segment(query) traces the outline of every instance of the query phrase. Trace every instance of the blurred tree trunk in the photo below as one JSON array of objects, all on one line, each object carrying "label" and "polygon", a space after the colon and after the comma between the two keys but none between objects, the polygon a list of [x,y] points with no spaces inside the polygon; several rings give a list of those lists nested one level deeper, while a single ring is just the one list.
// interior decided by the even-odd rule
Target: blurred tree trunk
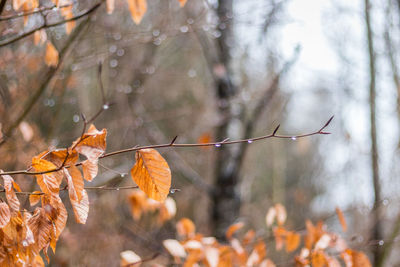
[{"label": "blurred tree trunk", "polygon": [[[233,0],[219,0],[217,12],[221,30],[221,36],[218,40],[218,44],[217,53],[219,57],[218,63],[213,65],[213,69],[215,80],[217,102],[220,121],[217,127],[215,137],[217,141],[221,141],[228,137],[233,138],[240,138],[242,134],[243,124],[239,117],[242,112],[240,106],[235,106],[235,114],[233,111],[232,98],[237,94],[237,89],[232,83],[230,70],[231,50],[234,41],[232,29],[233,7]],[[223,238],[226,228],[238,218],[240,207],[240,197],[238,193],[239,169],[236,158],[240,157],[240,152],[237,146],[222,146],[216,148],[215,190],[212,200],[212,218],[215,234],[219,238]]]},{"label": "blurred tree trunk", "polygon": [[[370,14],[371,6],[369,0],[365,0],[365,19],[367,38],[368,45],[369,67],[370,76],[369,91],[370,120],[371,155],[372,171],[372,177],[375,197],[373,211],[373,219],[372,240],[383,240],[383,232],[381,220],[381,211],[380,207],[381,201],[381,187],[379,173],[379,163],[377,141],[376,118],[376,78],[375,55],[372,27],[371,26],[371,12]],[[380,246],[375,246],[373,250],[375,266],[379,266],[378,263],[381,262],[382,254],[382,250]]]}]

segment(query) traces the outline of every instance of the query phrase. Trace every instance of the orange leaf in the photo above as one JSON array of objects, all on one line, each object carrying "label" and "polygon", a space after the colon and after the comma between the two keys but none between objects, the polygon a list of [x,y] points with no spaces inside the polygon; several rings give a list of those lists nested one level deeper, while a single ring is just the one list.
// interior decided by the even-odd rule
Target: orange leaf
[{"label": "orange leaf", "polygon": [[[61,13],[63,17],[64,16],[65,19],[70,19],[74,17],[73,12],[73,6],[71,5],[72,6],[68,6],[61,9]],[[74,21],[70,21],[66,23],[66,33],[69,34],[70,34],[72,30],[75,26],[76,22]]]},{"label": "orange leaf", "polygon": [[133,20],[136,24],[139,24],[147,10],[147,1],[145,0],[127,0],[129,5],[129,9]]},{"label": "orange leaf", "polygon": [[6,226],[9,222],[11,218],[11,213],[9,207],[6,203],[2,202],[1,204],[0,202],[0,228],[2,228]]},{"label": "orange leaf", "polygon": [[85,224],[88,216],[89,208],[89,201],[88,196],[86,190],[82,190],[82,199],[79,201],[72,199],[70,199],[73,209],[75,216],[76,222],[83,224]]},{"label": "orange leaf", "polygon": [[243,238],[242,242],[243,246],[247,246],[248,244],[252,242],[255,236],[255,231],[253,229],[249,229],[251,230],[247,231]]},{"label": "orange leaf", "polygon": [[338,206],[337,208],[336,206],[336,212],[340,223],[344,232],[348,231],[347,230],[347,224],[343,213]]},{"label": "orange leaf", "polygon": [[287,216],[286,210],[284,206],[282,204],[278,203],[276,205],[275,203],[276,217],[277,221],[279,225],[283,225],[285,223]]},{"label": "orange leaf", "polygon": [[106,0],[106,6],[107,12],[108,14],[112,14],[114,10],[115,4],[115,0]]},{"label": "orange leaf", "polygon": [[242,228],[244,225],[244,223],[243,222],[240,222],[233,224],[231,226],[230,225],[226,232],[226,236],[228,240],[230,240],[235,232]]},{"label": "orange leaf", "polygon": [[265,221],[266,219],[266,224],[269,228],[272,225],[275,219],[276,215],[276,211],[275,207],[270,207],[266,215]]},{"label": "orange leaf", "polygon": [[299,234],[295,232],[288,232],[288,234],[286,236],[286,250],[287,252],[291,252],[297,249],[300,243],[300,234]]},{"label": "orange leaf", "polygon": [[163,202],[167,197],[169,193],[171,182],[171,174],[170,169],[167,163],[163,157],[156,150],[152,149],[144,149],[136,152],[136,162],[134,166],[131,170],[131,175],[133,179],[142,191],[144,191],[147,195],[149,197],[155,200]]},{"label": "orange leaf", "polygon": [[52,43],[48,41],[47,43],[45,57],[45,63],[49,66],[55,67],[58,65],[59,57],[58,51],[56,49]]},{"label": "orange leaf", "polygon": [[193,222],[189,219],[187,218],[183,218],[177,222],[176,226],[178,234],[182,236],[186,236],[189,237],[194,235],[195,233],[195,226]]},{"label": "orange leaf", "polygon": [[38,251],[42,250],[44,248],[50,244],[51,240],[55,236],[53,224],[46,214],[46,210],[48,207],[43,208],[36,208],[35,212],[32,217],[28,219],[27,224],[31,230],[33,234],[35,242],[35,246]]},{"label": "orange leaf", "polygon": [[187,0],[178,0],[180,4],[181,8],[182,7],[186,4]]},{"label": "orange leaf", "polygon": [[147,211],[148,208],[146,196],[144,192],[139,190],[135,191],[134,191],[129,195],[128,199],[131,207],[131,211],[132,215],[135,220],[139,220],[142,214],[142,212]]},{"label": "orange leaf", "polygon": [[16,211],[18,211],[20,207],[20,203],[17,197],[13,187],[14,184],[17,185],[17,186],[19,190],[19,187],[14,181],[12,177],[8,175],[3,175],[2,177],[4,181],[4,188],[6,192],[6,198],[11,210]]},{"label": "orange leaf", "polygon": [[[36,175],[37,181],[42,191],[47,194],[57,194],[59,191],[59,184],[60,186],[62,180],[62,176],[59,171],[38,175]],[[49,161],[45,160],[41,158],[42,153],[32,159],[32,167],[38,172],[43,172],[57,169],[56,165]]]},{"label": "orange leaf", "polygon": [[41,197],[41,193],[43,193],[39,191],[35,191],[30,195],[29,196],[29,201],[31,206],[33,206],[37,204],[40,201]]},{"label": "orange leaf", "polygon": [[363,252],[355,251],[350,249],[346,249],[345,251],[341,253],[341,256],[345,263],[346,267],[372,267],[372,266],[368,258]]},{"label": "orange leaf", "polygon": [[66,168],[63,168],[64,173],[67,180],[68,186],[69,197],[74,200],[79,201],[82,199],[82,192],[84,189],[84,184],[82,176],[79,170],[75,166],[71,166],[68,171]]},{"label": "orange leaf", "polygon": [[45,151],[39,155],[43,155],[41,158],[51,162],[52,163],[57,167],[61,167],[64,162],[65,161],[64,167],[65,166],[71,166],[75,164],[78,161],[79,157],[77,151],[73,150],[74,151],[68,150],[68,158],[67,155],[67,150],[65,149],[57,149],[50,151]]},{"label": "orange leaf", "polygon": [[327,263],[325,256],[325,253],[322,251],[316,251],[311,254],[311,262],[313,267],[325,267]]},{"label": "orange leaf", "polygon": [[177,257],[184,258],[186,257],[186,253],[184,248],[177,240],[173,239],[168,239],[163,241],[163,245],[166,249],[173,257]]},{"label": "orange leaf", "polygon": [[120,253],[121,259],[120,266],[133,266],[138,267],[140,266],[141,258],[141,257],[137,255],[137,254],[130,250],[128,250]]}]

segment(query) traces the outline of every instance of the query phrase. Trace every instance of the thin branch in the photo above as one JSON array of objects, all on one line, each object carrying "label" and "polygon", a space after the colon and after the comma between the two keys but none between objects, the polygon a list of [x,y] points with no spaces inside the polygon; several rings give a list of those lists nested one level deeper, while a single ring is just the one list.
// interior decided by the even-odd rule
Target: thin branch
[{"label": "thin branch", "polygon": [[93,12],[99,7],[100,7],[103,2],[100,2],[95,5],[91,8],[77,16],[67,19],[59,21],[54,23],[49,23],[51,24],[44,23],[40,26],[29,31],[5,40],[1,42],[0,43],[0,47],[5,46],[12,43],[22,39],[42,29],[49,28],[57,26],[64,24],[68,22],[74,21],[86,16]]},{"label": "thin branch", "polygon": [[[150,145],[144,146],[135,146],[130,148],[119,150],[113,152],[107,153],[99,157],[99,159],[105,158],[116,155],[140,150],[145,149],[170,148],[171,147],[175,148],[202,147],[209,147],[211,146],[218,147],[235,144],[245,143],[249,144],[254,142],[268,139],[272,138],[283,139],[296,139],[303,138],[316,135],[325,135],[330,133],[324,131],[331,121],[332,121],[333,117],[331,117],[323,127],[316,131],[310,133],[295,135],[277,135],[275,130],[272,134],[251,138],[229,141],[212,142],[208,143],[196,143],[178,144],[174,142],[170,142],[165,144]],[[38,175],[60,171],[60,167],[56,169],[39,172],[30,172],[26,170],[12,171],[4,172],[0,173],[0,176],[5,175],[14,175],[18,174],[31,175]],[[75,166],[79,166],[83,164],[80,162],[75,164]],[[65,166],[65,168],[69,168],[69,166]]]},{"label": "thin branch", "polygon": [[59,6],[55,5],[49,6],[44,6],[30,10],[31,11],[20,12],[14,15],[2,16],[0,17],[0,21],[3,21],[10,20],[14,19],[31,15],[43,12],[44,11],[49,11],[55,9],[55,8],[60,9],[72,6],[74,4],[70,3],[68,4],[67,4]]}]

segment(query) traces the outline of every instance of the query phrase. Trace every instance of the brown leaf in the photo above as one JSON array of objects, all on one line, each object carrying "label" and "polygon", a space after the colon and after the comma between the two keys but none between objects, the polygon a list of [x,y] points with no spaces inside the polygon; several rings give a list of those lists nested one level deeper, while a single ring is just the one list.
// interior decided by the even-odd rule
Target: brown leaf
[{"label": "brown leaf", "polygon": [[2,202],[1,204],[0,202],[0,228],[2,228],[6,226],[9,222],[11,218],[11,213],[9,207],[6,203]]},{"label": "brown leaf", "polygon": [[115,0],[106,0],[106,6],[107,12],[108,14],[112,14],[114,10],[115,4]]},{"label": "brown leaf", "polygon": [[102,129],[102,131],[98,131],[93,124],[89,127],[88,132],[84,134],[73,143],[72,147],[74,147],[77,152],[85,156],[87,159],[83,164],[83,168],[84,178],[90,182],[97,174],[98,170],[97,164],[98,166],[98,158],[105,152],[106,146],[106,139],[107,133],[106,129]]},{"label": "brown leaf", "polygon": [[40,154],[44,156],[40,157],[45,160],[49,161],[55,165],[57,167],[61,167],[64,162],[64,166],[72,166],[78,161],[79,157],[78,153],[74,149],[72,152],[69,148],[67,155],[67,149],[55,149],[57,150],[47,151]]},{"label": "brown leaf", "polygon": [[[68,6],[61,9],[61,10],[62,17],[63,15],[65,19],[70,19],[74,17],[73,12],[73,6],[71,5],[72,6]],[[70,21],[65,24],[66,28],[66,33],[69,34],[70,34],[72,30],[75,26],[76,22],[74,21]]]},{"label": "brown leaf", "polygon": [[286,250],[287,252],[291,252],[297,249],[300,243],[300,234],[299,234],[295,232],[288,232],[286,236]]},{"label": "brown leaf", "polygon": [[178,0],[180,4],[181,8],[182,7],[186,4],[187,0]]},{"label": "brown leaf", "polygon": [[275,203],[276,216],[276,220],[277,218],[278,225],[283,225],[285,223],[287,216],[286,210],[284,206],[282,204],[278,203],[276,205]]},{"label": "brown leaf", "polygon": [[84,189],[84,182],[81,174],[78,168],[74,166],[71,166],[68,170],[65,168],[63,168],[64,173],[67,180],[68,186],[68,190],[70,199],[72,199],[76,201],[80,201],[82,198],[82,192]]},{"label": "brown leaf", "polygon": [[266,219],[265,217],[267,227],[270,227],[273,223],[275,219],[276,215],[276,211],[275,207],[270,207],[266,215]]},{"label": "brown leaf", "polygon": [[132,215],[135,220],[139,220],[141,218],[142,212],[147,211],[148,207],[147,205],[147,201],[145,193],[143,191],[137,190],[138,191],[134,191],[129,195],[128,200],[130,204],[131,208],[131,211]]},{"label": "brown leaf", "polygon": [[[37,181],[42,191],[46,194],[58,194],[60,185],[62,180],[62,175],[59,171],[38,175],[36,175]],[[32,167],[38,172],[43,172],[57,169],[56,165],[55,165],[51,162],[41,158],[43,154],[42,152],[41,154],[37,156],[32,159]]]},{"label": "brown leaf", "polygon": [[168,252],[174,257],[186,258],[186,253],[184,248],[177,240],[173,239],[168,239],[163,241],[163,245]]},{"label": "brown leaf", "polygon": [[129,9],[133,20],[136,24],[139,24],[147,10],[147,1],[145,0],[127,0],[129,5]]},{"label": "brown leaf", "polygon": [[344,232],[348,231],[347,230],[347,224],[343,213],[339,207],[336,207],[336,212],[340,223]]},{"label": "brown leaf", "polygon": [[345,251],[341,253],[341,256],[344,261],[346,265],[346,267],[372,267],[372,266],[367,256],[362,252],[357,251],[349,249],[346,249]]},{"label": "brown leaf", "polygon": [[15,184],[19,187],[14,181],[12,177],[8,175],[4,175],[2,176],[4,183],[4,188],[6,192],[6,198],[11,210],[16,211],[18,211],[20,208],[20,203],[14,191],[13,185]]},{"label": "brown leaf", "polygon": [[253,229],[249,229],[251,230],[247,231],[243,238],[242,242],[243,246],[246,246],[252,242],[255,237],[256,234],[254,230]]},{"label": "brown leaf", "polygon": [[194,224],[190,219],[186,218],[183,218],[179,220],[176,225],[177,231],[179,235],[189,237],[194,236],[195,232],[196,229]]},{"label": "brown leaf", "polygon": [[29,195],[29,201],[31,206],[33,206],[37,204],[41,199],[41,196],[42,192],[38,191],[33,191],[35,192],[31,192],[33,193]]},{"label": "brown leaf", "polygon": [[19,126],[19,129],[23,137],[23,138],[26,142],[30,142],[32,140],[34,133],[32,128],[27,122],[23,121],[22,121]]},{"label": "brown leaf", "polygon": [[45,208],[36,208],[35,212],[31,218],[27,222],[27,224],[31,230],[33,234],[35,241],[35,247],[38,252],[50,244],[51,240],[55,235],[53,224],[46,214]]},{"label": "brown leaf", "polygon": [[137,254],[130,250],[127,250],[120,253],[121,260],[120,265],[121,267],[128,266],[132,266],[136,267],[140,266],[141,262],[141,258]]},{"label": "brown leaf", "polygon": [[154,149],[144,149],[136,152],[136,162],[134,166],[131,170],[131,175],[133,179],[142,191],[144,191],[147,195],[149,197],[155,200],[163,202],[167,197],[169,193],[171,182],[171,174],[170,169],[167,163],[163,157]]},{"label": "brown leaf", "polygon": [[235,232],[242,228],[244,225],[244,223],[243,222],[240,222],[233,224],[231,226],[230,225],[226,232],[226,236],[228,240],[230,240]]},{"label": "brown leaf", "polygon": [[45,63],[49,66],[55,67],[58,65],[59,57],[58,51],[56,49],[52,43],[48,41],[47,43],[45,57]]},{"label": "brown leaf", "polygon": [[311,254],[311,262],[313,267],[325,267],[327,262],[325,257],[325,253],[322,251],[316,251]]},{"label": "brown leaf", "polygon": [[89,208],[89,201],[88,196],[86,190],[82,190],[82,199],[79,201],[71,199],[71,202],[75,216],[75,218],[78,223],[85,224],[88,216]]}]

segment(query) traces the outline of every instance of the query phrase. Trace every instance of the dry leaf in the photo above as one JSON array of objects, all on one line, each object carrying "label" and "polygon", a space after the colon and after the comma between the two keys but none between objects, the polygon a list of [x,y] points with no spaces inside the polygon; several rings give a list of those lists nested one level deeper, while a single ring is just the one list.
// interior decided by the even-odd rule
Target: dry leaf
[{"label": "dry leaf", "polygon": [[287,252],[291,252],[297,249],[300,243],[300,234],[299,234],[295,232],[288,232],[286,236],[286,250]]},{"label": "dry leaf", "polygon": [[276,217],[277,221],[279,225],[283,225],[285,223],[287,216],[286,210],[284,206],[282,204],[278,203],[276,205],[275,203]]},{"label": "dry leaf", "polygon": [[127,0],[129,5],[129,9],[133,20],[136,24],[139,24],[147,10],[147,1],[145,0]]},{"label": "dry leaf", "polygon": [[176,226],[178,234],[178,235],[183,236],[189,237],[194,236],[195,232],[195,226],[193,222],[190,219],[186,218],[182,218],[177,222]]},{"label": "dry leaf", "polygon": [[186,253],[184,248],[177,240],[173,239],[168,239],[163,241],[163,245],[170,254],[175,257],[185,258],[186,257]]},{"label": "dry leaf", "polygon": [[141,262],[141,257],[137,255],[137,254],[130,250],[128,250],[120,253],[121,259],[120,265],[121,267],[126,266],[136,266],[134,267],[140,266]]},{"label": "dry leaf", "polygon": [[86,190],[82,190],[82,199],[79,201],[71,199],[70,199],[73,209],[75,217],[75,218],[78,223],[85,224],[88,216],[89,208],[89,201],[88,196]]},{"label": "dry leaf", "polygon": [[226,236],[228,240],[232,239],[233,234],[244,226],[244,223],[242,222],[240,222],[233,224],[231,226],[230,225],[226,232]]},{"label": "dry leaf", "polygon": [[6,198],[11,210],[15,211],[19,211],[20,207],[20,203],[14,191],[13,185],[16,184],[11,176],[7,175],[2,175],[2,176],[4,183],[4,187],[6,194]]},{"label": "dry leaf", "polygon": [[154,149],[144,149],[136,152],[136,162],[131,171],[131,175],[133,179],[142,191],[144,191],[147,195],[149,197],[155,200],[163,202],[167,197],[169,193],[171,182],[171,173],[168,165],[164,158]]},{"label": "dry leaf", "polygon": [[49,66],[55,67],[58,65],[59,57],[58,51],[56,49],[52,43],[48,41],[47,43],[45,57],[45,63]]},{"label": "dry leaf", "polygon": [[115,4],[115,0],[106,0],[106,6],[107,12],[108,14],[112,14],[114,10]]},{"label": "dry leaf", "polygon": [[24,140],[27,142],[31,141],[33,137],[33,131],[32,127],[26,122],[24,121],[20,123],[19,128],[20,131],[22,135]]},{"label": "dry leaf", "polygon": [[325,267],[327,262],[325,257],[325,253],[322,251],[316,251],[311,254],[311,262],[313,267]]},{"label": "dry leaf", "polygon": [[343,213],[338,206],[337,208],[336,206],[336,212],[340,223],[344,232],[348,231],[347,230],[347,224]]},{"label": "dry leaf", "polygon": [[6,203],[2,202],[1,204],[0,202],[0,228],[2,228],[6,226],[9,222],[11,218],[11,213],[9,207]]},{"label": "dry leaf", "polygon": [[186,4],[187,0],[178,0],[180,4],[181,8],[182,7]]},{"label": "dry leaf", "polygon": [[41,196],[42,192],[38,191],[33,191],[35,192],[31,192],[33,193],[29,195],[29,201],[31,206],[33,206],[37,204],[41,199]]},{"label": "dry leaf", "polygon": [[[62,174],[58,171],[56,172],[50,172],[45,174],[37,175],[36,176],[38,185],[39,185],[42,191],[46,194],[58,194],[60,185],[62,180]],[[43,153],[47,153],[46,151],[32,159],[32,167],[38,172],[44,172],[57,169],[56,165],[55,165],[51,162],[41,158],[43,155]]]},{"label": "dry leaf", "polygon": [[270,207],[266,215],[265,221],[266,219],[266,224],[269,228],[272,225],[275,219],[276,215],[276,211],[275,207]]}]

